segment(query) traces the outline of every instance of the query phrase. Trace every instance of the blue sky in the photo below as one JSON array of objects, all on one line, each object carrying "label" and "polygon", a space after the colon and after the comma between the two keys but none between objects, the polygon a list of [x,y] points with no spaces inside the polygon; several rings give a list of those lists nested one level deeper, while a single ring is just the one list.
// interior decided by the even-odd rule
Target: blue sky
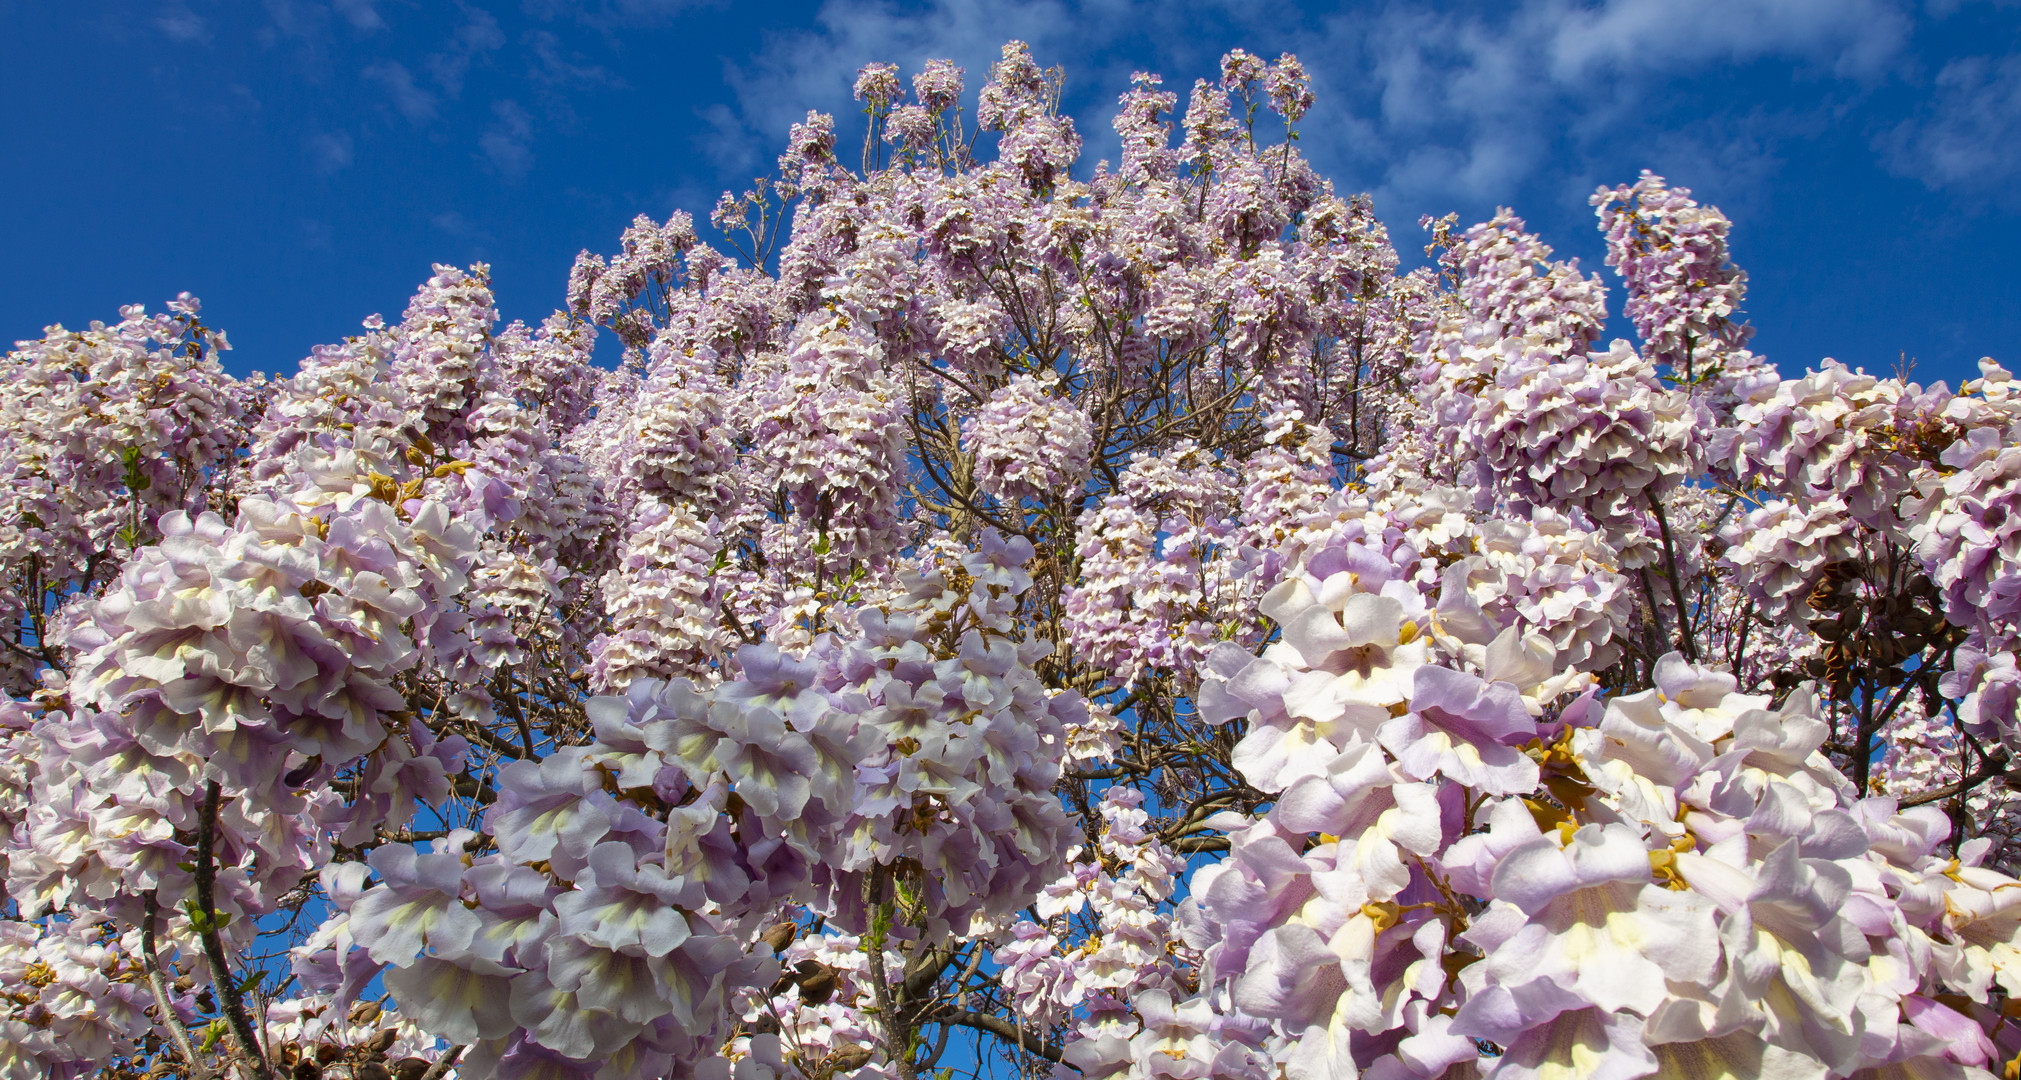
[{"label": "blue sky", "polygon": [[0,0],[0,122],[12,151],[0,182],[0,340],[10,341],[194,291],[237,345],[233,368],[289,371],[313,344],[337,340],[373,311],[395,316],[432,262],[491,261],[504,313],[536,321],[560,302],[568,264],[580,248],[608,251],[631,216],[687,208],[703,219],[718,192],[769,169],[790,124],[811,107],[838,114],[851,147],[850,79],[863,62],[955,58],[978,86],[1000,43],[1016,36],[1068,73],[1068,104],[1088,144],[1083,167],[1115,150],[1107,119],[1132,70],[1156,70],[1181,92],[1228,48],[1298,53],[1313,72],[1321,103],[1305,121],[1302,146],[1341,189],[1372,191],[1401,248],[1415,249],[1419,214],[1456,211],[1468,222],[1511,204],[1566,254],[1597,269],[1602,251],[1586,196],[1651,167],[1729,212],[1737,261],[1750,272],[1757,347],[1792,373],[1826,356],[1888,372],[1907,353],[1923,380],[1959,380],[1986,353],[2021,365],[2014,250],[2021,235],[2021,6],[1977,0],[1524,0],[1477,6],[1392,3],[1294,6],[1230,0],[965,0],[913,5],[860,0],[511,0],[495,3],[430,0]]}]

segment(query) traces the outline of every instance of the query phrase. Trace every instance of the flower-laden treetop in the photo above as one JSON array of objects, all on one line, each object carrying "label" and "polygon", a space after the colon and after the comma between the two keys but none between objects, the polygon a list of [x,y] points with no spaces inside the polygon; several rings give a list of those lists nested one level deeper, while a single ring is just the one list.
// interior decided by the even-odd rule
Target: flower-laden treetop
[{"label": "flower-laden treetop", "polygon": [[[1119,159],[1087,167],[1053,72],[1012,43],[967,111],[960,68],[865,66],[863,166],[843,166],[831,116],[794,125],[777,175],[716,204],[712,245],[687,214],[633,222],[615,255],[577,260],[562,309],[538,327],[500,323],[485,267],[438,267],[407,308],[271,380],[228,376],[195,299],[17,345],[0,388],[0,605],[9,619],[0,710],[0,1076],[806,1080],[946,1076],[957,1060],[1020,1075],[1138,1078],[1984,1077],[2018,1067],[2021,899],[2008,755],[2021,740],[2021,395],[1994,361],[1957,392],[1822,365],[1790,380],[1751,352],[1725,216],[1652,175],[1593,196],[1635,342],[1602,343],[1607,291],[1506,212],[1467,230],[1429,219],[1431,266],[1405,273],[1367,197],[1338,195],[1296,149],[1314,99],[1299,62],[1233,53],[1185,99],[1141,73],[1119,100]],[[591,363],[600,334],[623,350],[615,369]]]}]

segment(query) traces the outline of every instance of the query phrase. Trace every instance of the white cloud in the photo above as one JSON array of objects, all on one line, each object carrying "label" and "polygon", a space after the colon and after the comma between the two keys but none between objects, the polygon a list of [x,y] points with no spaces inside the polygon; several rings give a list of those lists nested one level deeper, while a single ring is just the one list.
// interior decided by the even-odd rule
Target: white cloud
[{"label": "white cloud", "polygon": [[356,29],[362,31],[371,31],[384,28],[386,24],[375,8],[375,0],[332,0],[332,6]]},{"label": "white cloud", "polygon": [[1941,18],[1950,16],[1976,2],[1995,7],[2010,7],[2021,5],[2021,0],[1925,0],[1924,6],[1931,15]]},{"label": "white cloud", "polygon": [[[1807,126],[1914,66],[1909,0],[1508,0],[1498,7],[1394,3],[1312,14],[1232,0],[827,0],[810,22],[771,31],[724,65],[733,100],[697,109],[695,150],[728,183],[769,171],[788,129],[811,109],[836,113],[850,162],[861,130],[849,89],[856,69],[870,61],[895,61],[910,75],[929,58],[949,58],[966,68],[971,99],[1005,40],[1027,40],[1041,63],[1066,67],[1068,103],[1087,147],[1084,166],[1116,152],[1108,121],[1133,67],[1161,72],[1183,103],[1194,77],[1214,75],[1220,53],[1237,45],[1263,55],[1295,50],[1312,71],[1322,103],[1302,127],[1301,148],[1344,188],[1371,189],[1392,219],[1535,197],[1543,184],[1551,199],[1577,205],[1566,184],[1627,180],[1644,164],[1687,163],[1686,179],[1759,186],[1778,165],[1780,151]],[[555,134],[570,127],[570,100],[581,87],[620,85],[620,68],[569,26],[506,30],[486,12],[465,7],[465,22],[432,59],[376,63],[364,73],[411,122],[424,124],[450,108],[476,66],[489,64],[524,81],[477,136],[481,156],[502,176],[522,176],[532,165],[533,127]],[[1942,169],[1968,172],[1999,152],[1972,145],[1978,131],[2004,132],[1998,106],[1961,71],[1944,89],[1946,107],[1880,149],[1895,158],[1944,155]],[[632,40],[612,28],[663,23],[685,11],[729,0],[521,0],[525,15],[601,29],[605,47],[624,54]],[[1757,85],[1785,88],[1770,109],[1717,88],[1721,70],[1739,65]],[[369,0],[328,0],[347,20],[380,13]]]},{"label": "white cloud", "polygon": [[437,229],[453,237],[474,242],[483,242],[492,239],[490,233],[476,225],[458,211],[450,210],[431,215],[430,223]]},{"label": "white cloud", "polygon": [[531,118],[516,102],[508,99],[493,103],[495,123],[484,132],[479,141],[479,146],[486,158],[500,174],[514,179],[524,176],[531,166],[532,156],[530,146],[532,127]]},{"label": "white cloud", "polygon": [[601,66],[588,62],[580,53],[567,49],[556,35],[544,30],[533,30],[526,35],[524,43],[532,56],[529,71],[535,82],[550,88],[578,86],[621,85],[621,80]]},{"label": "white cloud", "polygon": [[257,37],[270,45],[284,39],[298,42],[310,50],[318,50],[326,44],[329,12],[319,4],[309,3],[302,0],[262,0],[271,23],[259,31]]},{"label": "white cloud", "polygon": [[447,48],[429,59],[429,71],[452,99],[461,94],[465,78],[473,64],[484,59],[505,44],[506,38],[495,18],[482,10],[468,9],[466,20],[453,34]]},{"label": "white cloud", "polygon": [[[1005,41],[1026,40],[1042,64],[1074,64],[1120,35],[1117,14],[1127,11],[1127,3],[1100,3],[1072,6],[1059,0],[939,0],[923,10],[908,10],[875,0],[831,0],[818,13],[816,30],[780,35],[750,63],[730,69],[729,80],[737,94],[736,119],[750,141],[740,152],[724,153],[716,160],[726,170],[743,168],[780,150],[790,125],[803,119],[809,109],[841,113],[855,107],[850,94],[856,70],[870,62],[896,62],[908,78],[930,59],[952,59],[965,68],[970,96],[985,80]],[[718,116],[716,145],[728,149],[733,143]]]},{"label": "white cloud", "polygon": [[[1350,138],[1330,138],[1309,122],[1305,146],[1318,162],[1374,188],[1379,204],[1410,217],[1461,202],[1509,201],[1529,182],[1582,176],[1595,159],[1630,172],[1677,147],[1671,131],[1697,122],[1674,115],[1679,83],[1737,64],[1781,61],[1796,90],[1775,117],[1751,120],[1747,133],[1695,130],[1693,138],[1726,177],[1757,183],[1765,171],[1733,167],[1737,158],[1760,153],[1771,169],[1778,127],[1798,127],[1803,111],[1822,112],[1839,79],[1860,79],[1862,88],[1883,77],[1908,40],[1908,19],[1888,0],[1625,0],[1527,0],[1499,14],[1461,14],[1392,7],[1375,16],[1343,13],[1296,47],[1323,90],[1322,117],[1353,109],[1363,119]],[[1709,103],[1725,125],[1757,108],[1754,102],[1720,101],[1715,94]]]},{"label": "white cloud", "polygon": [[360,74],[363,78],[382,87],[398,111],[412,123],[421,124],[433,119],[436,113],[436,104],[434,96],[416,84],[412,74],[404,65],[396,61],[383,61],[366,67]]},{"label": "white cloud", "polygon": [[353,160],[353,140],[347,132],[317,133],[308,137],[306,144],[312,166],[319,174],[328,175],[349,166]]},{"label": "white cloud", "polygon": [[1674,81],[1733,64],[1788,60],[1792,79],[1808,79],[1817,100],[1835,80],[1881,78],[1906,42],[1909,24],[1895,0],[1524,0],[1495,11],[1444,10],[1422,6],[1345,11],[1301,25],[1297,14],[1224,0],[938,0],[922,9],[902,9],[878,0],[828,0],[810,31],[781,34],[728,77],[738,96],[733,112],[712,112],[705,150],[726,173],[767,161],[787,131],[810,108],[845,113],[852,74],[864,62],[893,60],[911,73],[927,58],[951,57],[966,66],[972,93],[1004,40],[1026,39],[1042,64],[1064,63],[1089,159],[1114,153],[1108,124],[1115,95],[1127,87],[1128,70],[1113,57],[1139,54],[1184,99],[1194,76],[1213,76],[1220,53],[1237,45],[1264,55],[1294,50],[1306,61],[1322,94],[1321,107],[1304,125],[1302,147],[1329,173],[1373,188],[1386,204],[1415,214],[1453,202],[1512,197],[1521,185],[1557,167],[1566,144],[1624,150],[1649,132],[1648,106]]},{"label": "white cloud", "polygon": [[714,103],[694,111],[704,130],[693,137],[694,145],[724,173],[743,171],[751,161],[756,160],[758,144],[751,130],[728,104]]},{"label": "white cloud", "polygon": [[1931,188],[1950,187],[1981,190],[2007,186],[2021,177],[2021,54],[2001,58],[1971,57],[1950,62],[1936,76],[1936,90],[1923,117],[1903,122],[1877,140],[1892,170],[1919,179]]},{"label": "white cloud", "polygon": [[1545,41],[1553,79],[1573,84],[1601,69],[1617,73],[1683,70],[1707,64],[1745,62],[1768,56],[1792,56],[1825,61],[1840,75],[1872,75],[1901,48],[1909,29],[1908,19],[1891,4],[1878,0],[1692,0],[1606,0],[1594,7],[1562,0],[1528,4],[1518,22],[1531,24],[1530,32]]},{"label": "white cloud", "polygon": [[524,9],[532,16],[545,19],[572,18],[586,25],[608,30],[612,29],[655,25],[692,10],[722,6],[724,0],[524,0]]},{"label": "white cloud", "polygon": [[186,43],[207,43],[210,39],[210,31],[204,19],[182,3],[165,5],[154,21],[155,26],[165,36],[174,41]]}]

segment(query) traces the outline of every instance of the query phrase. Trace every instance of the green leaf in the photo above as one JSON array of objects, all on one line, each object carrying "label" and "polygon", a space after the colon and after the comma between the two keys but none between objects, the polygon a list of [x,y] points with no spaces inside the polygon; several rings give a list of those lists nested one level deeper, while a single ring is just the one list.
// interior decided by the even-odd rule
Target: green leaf
[{"label": "green leaf", "polygon": [[191,924],[192,929],[199,933],[225,927],[231,922],[232,916],[228,913],[222,913],[213,911],[207,912],[200,908],[194,899],[184,899],[183,906]]}]

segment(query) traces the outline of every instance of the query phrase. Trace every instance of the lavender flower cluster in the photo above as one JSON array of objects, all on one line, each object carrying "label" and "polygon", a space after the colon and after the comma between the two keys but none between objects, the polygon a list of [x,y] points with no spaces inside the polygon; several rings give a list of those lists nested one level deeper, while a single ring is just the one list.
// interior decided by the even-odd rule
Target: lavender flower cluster
[{"label": "lavender flower cluster", "polygon": [[280,378],[230,376],[195,299],[18,344],[0,365],[0,681],[0,1080],[243,1076],[249,1080],[912,1080],[949,1071],[951,1037],[1003,1074],[1187,1080],[1727,1077],[1984,1078],[2021,1071],[2021,811],[2021,391],[1994,360],[1956,392],[1821,363],[1789,380],[1753,352],[1725,216],[1653,175],[1593,197],[1633,341],[1604,342],[1609,292],[1507,210],[1472,228],[1428,219],[1433,266],[1406,273],[1368,197],[1338,194],[1297,149],[1317,101],[1299,60],[1231,52],[1185,96],[1138,72],[1118,100],[1118,160],[1092,163],[1060,101],[1064,76],[1012,42],[973,94],[952,62],[862,67],[863,165],[837,158],[847,126],[818,111],[792,127],[778,173],[694,216],[634,220],[613,254],[580,256],[551,318],[504,323],[486,266],[436,267],[397,321],[375,315]]}]

